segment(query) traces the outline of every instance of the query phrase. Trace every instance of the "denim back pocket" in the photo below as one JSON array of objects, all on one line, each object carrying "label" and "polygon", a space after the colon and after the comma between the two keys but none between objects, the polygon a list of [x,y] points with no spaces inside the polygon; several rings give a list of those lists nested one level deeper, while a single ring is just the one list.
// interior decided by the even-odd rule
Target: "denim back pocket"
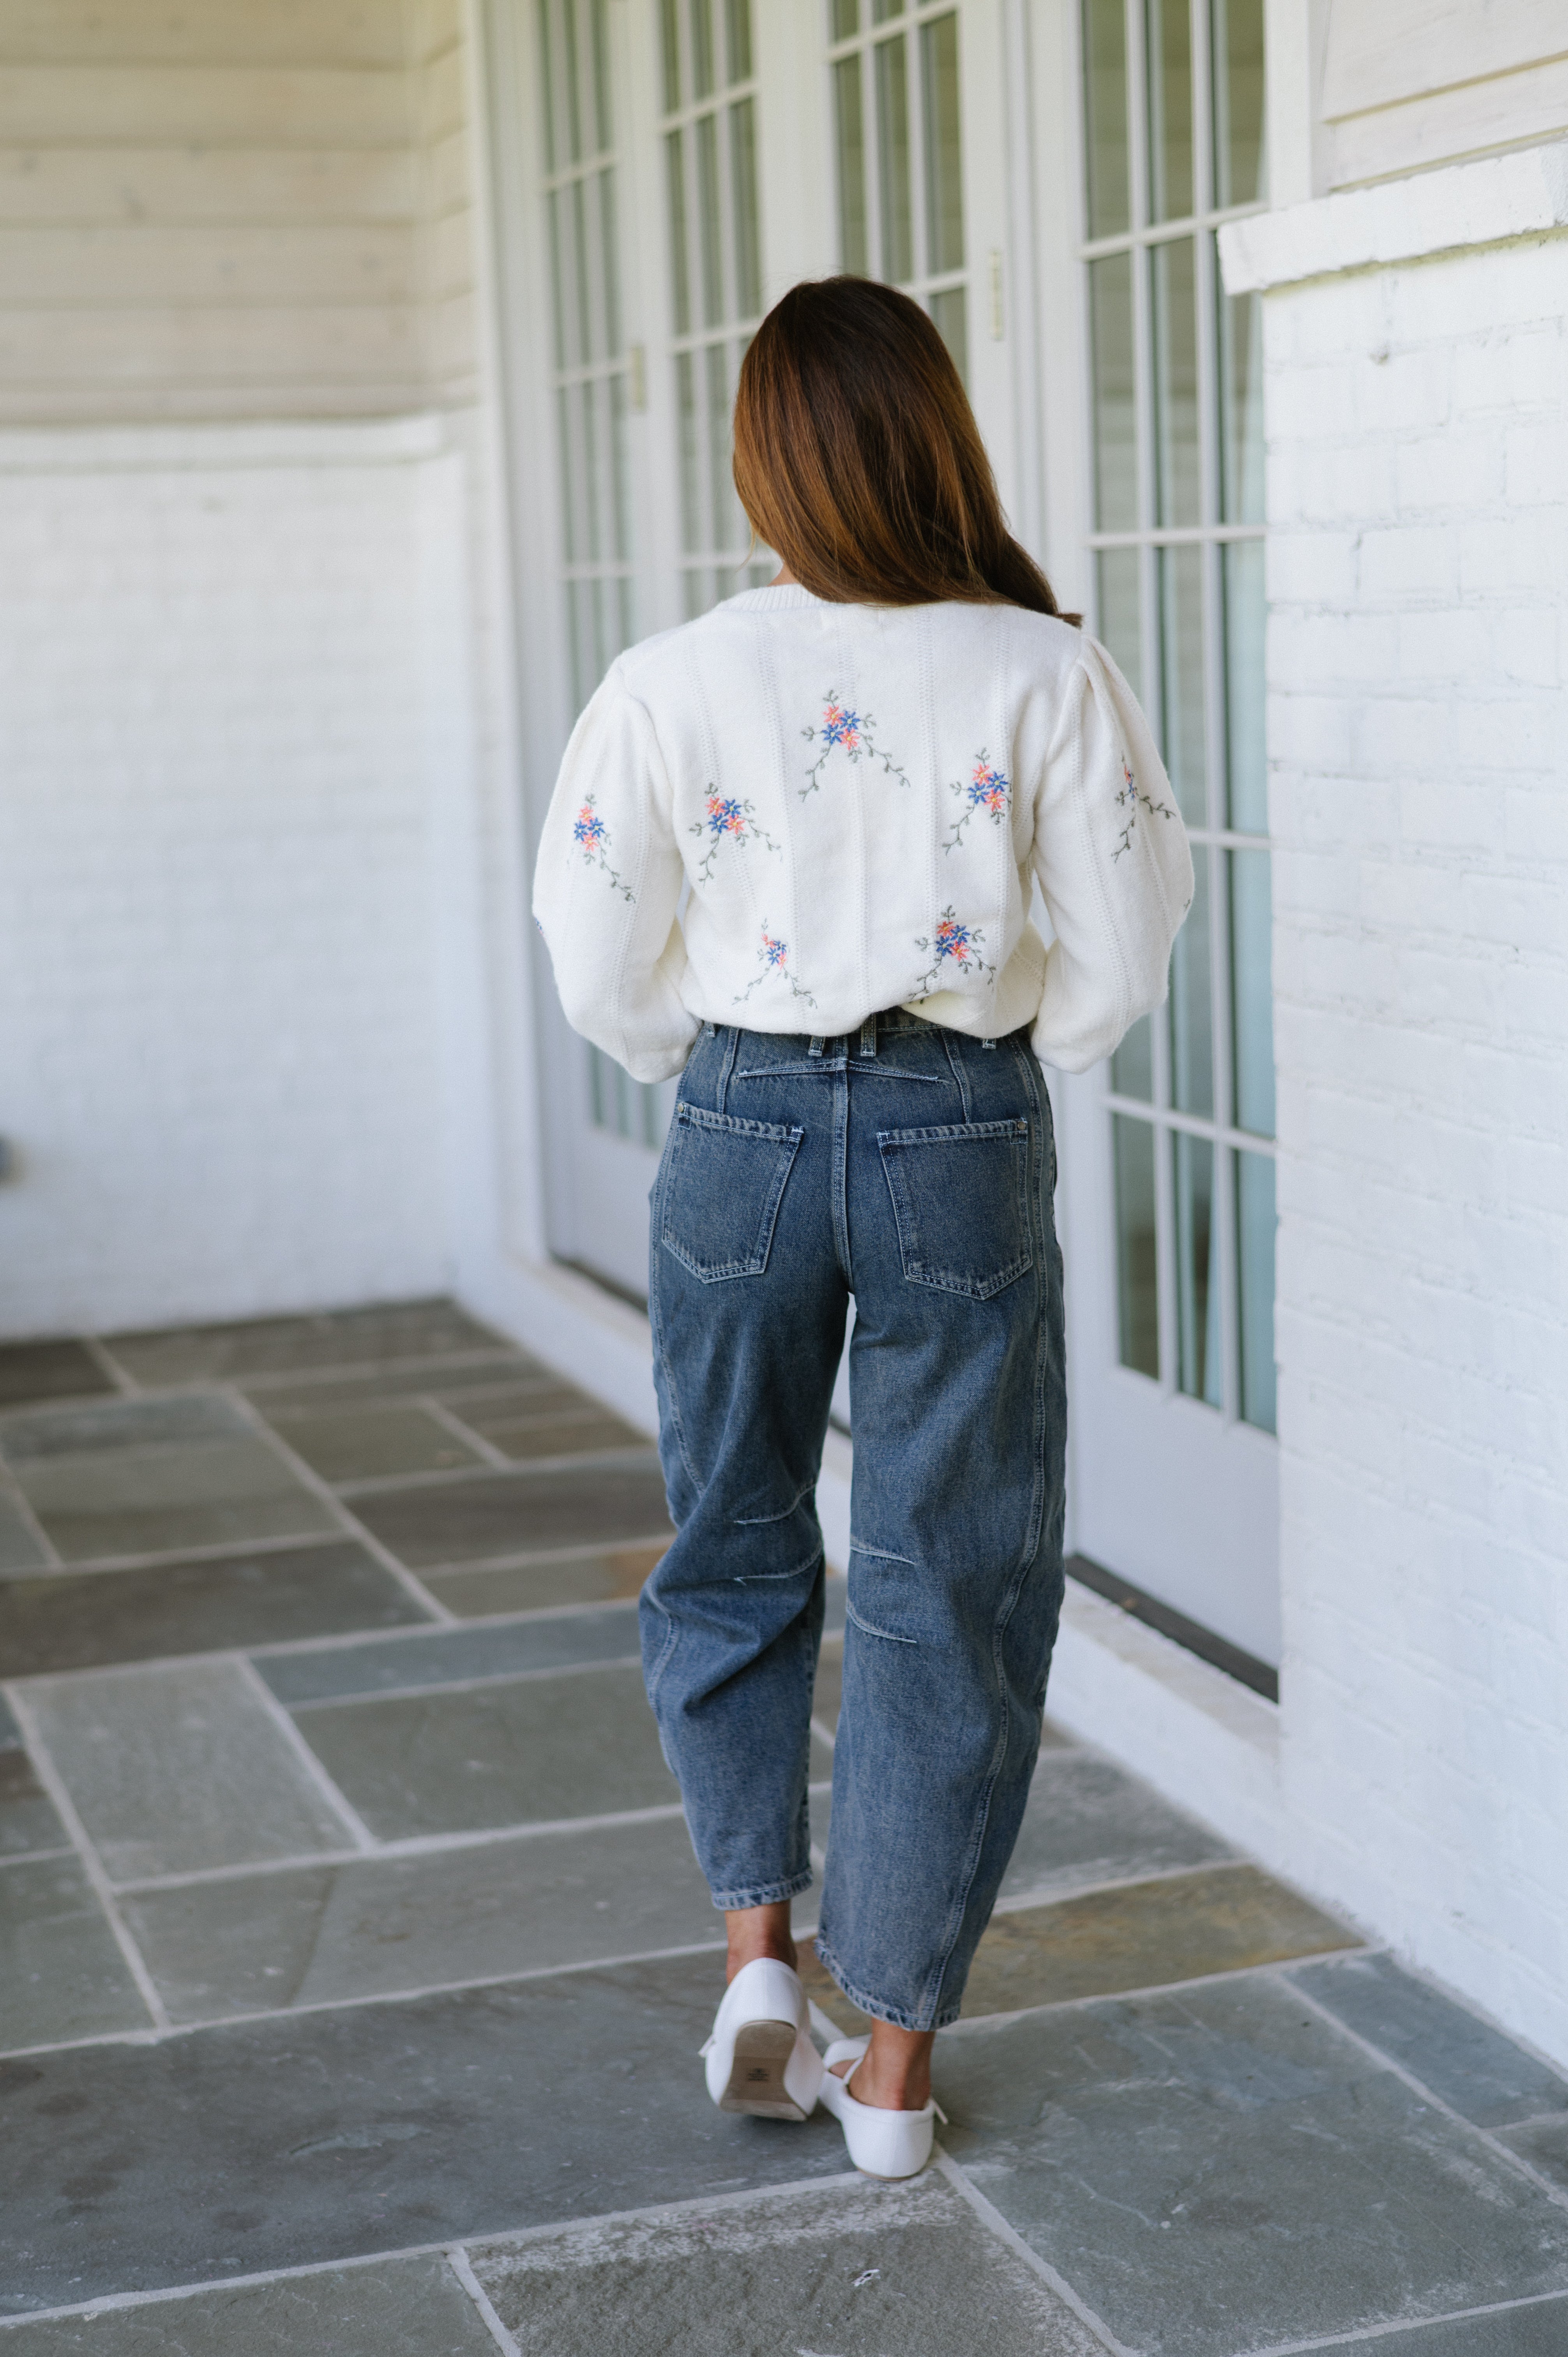
[{"label": "denim back pocket", "polygon": [[660,1241],[703,1284],[764,1274],[779,1209],[803,1130],[716,1114],[682,1102],[676,1105],[660,1200]]},{"label": "denim back pocket", "polygon": [[1034,1259],[1028,1202],[1029,1135],[1027,1121],[1021,1119],[878,1133],[878,1142],[897,1221],[904,1275],[908,1281],[983,1300],[1005,1288],[1032,1266]]}]

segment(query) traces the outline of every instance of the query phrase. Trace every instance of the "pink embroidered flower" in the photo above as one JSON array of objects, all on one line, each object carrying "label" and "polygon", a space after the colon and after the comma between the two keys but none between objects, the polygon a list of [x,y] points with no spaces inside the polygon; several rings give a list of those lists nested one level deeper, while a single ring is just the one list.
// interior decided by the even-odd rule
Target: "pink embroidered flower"
[{"label": "pink embroidered flower", "polygon": [[983,755],[976,760],[968,791],[970,807],[983,809],[993,817],[999,817],[1006,811],[1008,796],[1008,780],[1005,775],[990,765]]},{"label": "pink embroidered flower", "polygon": [[764,927],[762,934],[762,954],[769,967],[782,970],[787,966],[788,948],[784,942],[769,935]]},{"label": "pink embroidered flower", "polygon": [[944,917],[937,925],[934,941],[939,958],[951,958],[960,964],[966,963],[971,954],[972,930],[953,918]]},{"label": "pink embroidered flower", "polygon": [[746,832],[746,815],[742,803],[736,799],[710,792],[706,799],[707,822],[710,832],[715,838],[725,834],[735,839],[742,839]]},{"label": "pink embroidered flower", "polygon": [[822,732],[826,744],[831,747],[841,747],[848,752],[858,751],[861,741],[862,718],[860,715],[832,699],[825,705]]},{"label": "pink embroidered flower", "polygon": [[607,838],[607,831],[604,821],[596,812],[590,800],[579,811],[573,828],[574,839],[586,850],[602,851]]}]

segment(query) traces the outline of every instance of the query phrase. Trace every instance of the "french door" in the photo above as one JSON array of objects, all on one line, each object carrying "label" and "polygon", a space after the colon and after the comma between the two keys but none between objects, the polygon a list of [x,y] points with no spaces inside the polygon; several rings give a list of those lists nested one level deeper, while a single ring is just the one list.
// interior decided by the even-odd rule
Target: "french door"
[{"label": "french door", "polygon": [[1047,361],[1056,427],[1053,560],[1079,585],[1098,628],[1151,716],[1194,847],[1196,897],[1174,953],[1168,1005],[1139,1023],[1107,1065],[1065,1086],[1062,1209],[1068,1254],[1073,1418],[1073,1536],[1079,1550],[1268,1664],[1279,1662],[1273,1316],[1274,1209],[1270,862],[1262,711],[1262,482],[1261,330],[1257,296],[1225,297],[1214,242],[1219,222],[1264,199],[1262,0],[1078,0],[1057,12],[1053,75],[1060,219],[1052,285],[1076,328]]},{"label": "french door", "polygon": [[[1004,197],[986,161],[1001,76],[998,0],[514,0],[509,44],[516,148],[532,161],[539,293],[548,312],[551,469],[535,472],[541,505],[553,519],[556,619],[532,636],[558,657],[532,669],[534,788],[544,791],[574,718],[620,648],[773,575],[777,562],[755,550],[730,479],[730,418],[741,355],[765,308],[795,280],[844,267],[901,284],[929,308],[964,371],[1004,482],[1012,457],[1011,381],[1005,347]],[[647,1200],[675,1090],[641,1086],[565,1029],[545,991],[550,1111],[550,1228],[554,1250],[639,1296],[646,1288]]]}]

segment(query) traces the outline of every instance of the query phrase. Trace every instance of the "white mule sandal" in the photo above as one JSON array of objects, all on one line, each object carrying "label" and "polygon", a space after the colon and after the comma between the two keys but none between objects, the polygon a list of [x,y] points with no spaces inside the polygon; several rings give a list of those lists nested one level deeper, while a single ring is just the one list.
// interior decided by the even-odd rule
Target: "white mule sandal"
[{"label": "white mule sandal", "polygon": [[932,2097],[920,2111],[893,2111],[865,2104],[853,2096],[847,2083],[854,2071],[839,2077],[832,2065],[851,2057],[857,2062],[870,2046],[869,2035],[831,2044],[824,2058],[820,2099],[843,2126],[850,2161],[862,2172],[880,2179],[896,2179],[915,2176],[929,2160],[934,2138],[934,2118],[947,2119]]},{"label": "white mule sandal", "polygon": [[744,1966],[729,1986],[716,2014],[712,2034],[701,2050],[706,2064],[706,2084],[711,2097],[722,2111],[789,2121],[803,2121],[815,2107],[822,2083],[823,2061],[810,2035],[808,2001],[796,1972],[780,1961],[761,1957]]}]

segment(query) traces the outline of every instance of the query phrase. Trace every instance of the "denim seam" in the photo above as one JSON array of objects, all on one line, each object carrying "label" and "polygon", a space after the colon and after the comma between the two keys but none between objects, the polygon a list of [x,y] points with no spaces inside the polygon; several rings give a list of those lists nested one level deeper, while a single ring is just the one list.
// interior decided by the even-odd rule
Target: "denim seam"
[{"label": "denim seam", "polygon": [[725,1114],[727,1088],[738,1051],[740,1034],[736,1028],[730,1027],[717,1086],[715,1110],[722,1116]]},{"label": "denim seam", "polygon": [[659,1307],[657,1285],[650,1288],[650,1312],[652,1341],[664,1375],[670,1418],[681,1460],[694,1489],[700,1493],[703,1486],[688,1447],[681,1413],[673,1367],[665,1341],[663,1321]]},{"label": "denim seam", "polygon": [[968,1077],[961,1054],[957,1052],[953,1037],[944,1028],[941,1033],[942,1046],[961,1097],[961,1107],[965,1124],[972,1119],[972,1103]]},{"label": "denim seam", "polygon": [[732,1524],[736,1527],[760,1527],[772,1525],[789,1518],[816,1486],[816,1477],[811,1477],[796,1494],[788,1506],[777,1513],[766,1516],[746,1517],[731,1517]]},{"label": "denim seam", "polygon": [[875,1560],[890,1561],[914,1568],[920,1568],[916,1559],[907,1557],[891,1551],[873,1546],[855,1538],[852,1534],[850,1550],[852,1554],[857,1553]]},{"label": "denim seam", "polygon": [[961,2007],[955,2005],[933,2020],[921,2019],[905,2008],[894,2007],[873,1996],[850,1979],[838,1962],[821,1930],[812,1941],[816,1953],[839,1989],[853,2005],[871,2018],[915,2032],[949,2027],[960,2018]]},{"label": "denim seam", "polygon": [[869,1636],[886,1641],[917,1647],[919,1641],[881,1629],[865,1620],[854,1609],[852,1603],[845,1602],[846,1618]]},{"label": "denim seam", "polygon": [[794,1897],[811,1888],[813,1880],[812,1869],[809,1866],[795,1876],[775,1883],[744,1888],[738,1890],[711,1893],[713,1906],[723,1912],[780,1903]]}]

